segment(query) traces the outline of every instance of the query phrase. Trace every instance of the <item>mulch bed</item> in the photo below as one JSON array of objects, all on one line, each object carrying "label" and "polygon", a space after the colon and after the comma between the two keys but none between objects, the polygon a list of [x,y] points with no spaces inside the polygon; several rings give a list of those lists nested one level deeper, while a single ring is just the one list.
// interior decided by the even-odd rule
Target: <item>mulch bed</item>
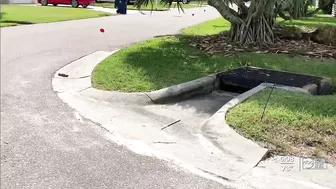
[{"label": "mulch bed", "polygon": [[237,53],[240,52],[268,53],[288,54],[292,56],[297,55],[301,55],[309,57],[326,58],[336,59],[336,47],[317,43],[309,40],[299,39],[278,39],[275,44],[261,47],[252,47],[236,45],[229,42],[229,38],[224,34],[215,35],[199,37],[194,38],[189,45],[199,49],[206,53],[212,54],[217,53],[222,53],[227,56],[232,56]]}]

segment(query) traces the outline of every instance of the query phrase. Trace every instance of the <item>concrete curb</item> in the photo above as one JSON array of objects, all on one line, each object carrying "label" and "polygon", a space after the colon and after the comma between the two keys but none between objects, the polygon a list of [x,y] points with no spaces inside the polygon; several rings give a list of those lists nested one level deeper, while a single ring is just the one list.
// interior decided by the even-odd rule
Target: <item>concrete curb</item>
[{"label": "concrete curb", "polygon": [[[94,69],[99,63],[112,54],[119,50],[115,50],[111,52],[101,51],[96,51],[81,57],[77,59],[65,66],[56,71],[52,81],[53,89],[55,92],[74,91],[80,91],[92,87],[91,76]],[[63,77],[58,74],[66,74],[68,77]]]},{"label": "concrete curb", "polygon": [[[226,152],[233,154],[246,163],[251,165],[251,168],[255,166],[267,155],[268,149],[261,147],[256,143],[251,140],[246,138],[239,134],[227,124],[226,119],[226,115],[228,111],[244,101],[268,87],[273,87],[290,91],[297,92],[309,93],[309,91],[301,88],[285,86],[281,85],[276,85],[269,83],[264,83],[236,97],[228,102],[203,124],[202,129],[202,133],[205,138],[210,141],[214,144],[219,148]],[[228,164],[232,164],[235,162],[228,162]],[[238,169],[243,169],[239,168],[235,167]],[[243,158],[248,157],[250,158]]]},{"label": "concrete curb", "polygon": [[[211,93],[213,91],[219,89],[220,81],[220,73],[217,73],[210,75],[194,80],[165,88],[158,90],[144,93],[151,99],[153,103],[159,104],[163,104],[171,102],[184,100],[191,97],[195,95]],[[323,79],[321,79],[318,84],[309,84],[301,88],[297,87],[293,87],[276,84],[276,88],[282,88],[287,90],[291,90],[295,89],[296,93],[298,91],[309,93],[315,95],[324,95],[330,93],[331,89],[331,78],[319,77]],[[280,72],[292,74],[298,74],[296,73],[284,71]],[[272,84],[267,84],[265,83],[261,85],[274,85]],[[316,77],[316,76],[305,74],[304,75]],[[258,67],[248,66],[254,68]],[[262,68],[265,70],[270,70],[266,69]]]},{"label": "concrete curb", "polygon": [[155,103],[164,103],[181,100],[189,98],[194,95],[201,94],[211,93],[215,89],[216,75],[210,75],[205,77],[204,77],[194,80],[176,85],[165,88],[158,90],[144,93]]},{"label": "concrete curb", "polygon": [[326,94],[330,94],[332,90],[331,91],[332,86],[331,82],[332,84],[332,82],[331,78],[327,78],[325,77],[321,80],[320,80],[317,90],[317,94],[321,94],[325,95]]}]

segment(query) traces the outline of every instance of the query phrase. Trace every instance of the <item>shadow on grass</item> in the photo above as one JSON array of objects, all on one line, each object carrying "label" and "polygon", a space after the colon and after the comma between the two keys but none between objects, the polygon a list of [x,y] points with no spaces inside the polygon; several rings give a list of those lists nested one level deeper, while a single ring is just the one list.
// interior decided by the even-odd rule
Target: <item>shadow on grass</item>
[{"label": "shadow on grass", "polygon": [[1,20],[1,23],[5,23],[19,25],[25,25],[34,24],[36,23],[26,21],[12,20]]},{"label": "shadow on grass", "polygon": [[[327,76],[332,78],[335,85],[336,81],[336,63],[332,60],[308,59],[300,56],[294,57],[290,57],[286,55],[274,54],[265,54],[243,53],[238,54],[232,57],[227,57],[220,54],[211,55],[205,54],[193,47],[189,45],[190,41],[195,37],[189,36],[178,35],[174,37],[157,38],[150,42],[137,44],[135,48],[128,48],[127,53],[125,53],[123,62],[133,69],[137,70],[141,69],[146,77],[141,79],[151,83],[152,89],[158,89],[183,82],[189,81],[219,71],[224,71],[246,65],[250,65],[264,68],[310,74],[318,76]],[[151,90],[149,88],[144,90]]]},{"label": "shadow on grass", "polygon": [[167,40],[162,40],[162,38],[155,38],[152,45],[144,45],[138,44],[139,49],[135,51],[132,51],[126,54],[124,62],[128,64],[133,70],[137,70],[141,69],[146,77],[142,79],[152,84],[144,90],[159,89],[184,82],[199,78],[215,71],[217,58],[202,54],[188,45],[190,37],[188,36],[181,36],[177,37],[163,37]]}]

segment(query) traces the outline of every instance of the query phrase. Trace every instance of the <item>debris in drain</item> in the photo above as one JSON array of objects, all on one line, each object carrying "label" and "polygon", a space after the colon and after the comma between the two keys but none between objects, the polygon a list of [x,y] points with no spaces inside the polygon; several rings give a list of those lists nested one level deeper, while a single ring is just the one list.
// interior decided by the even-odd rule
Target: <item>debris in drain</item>
[{"label": "debris in drain", "polygon": [[58,76],[64,77],[68,77],[70,75],[62,73],[58,73]]},{"label": "debris in drain", "polygon": [[179,122],[180,120],[181,122],[180,118],[179,120],[177,120],[173,122],[162,128],[160,129],[163,130]]}]

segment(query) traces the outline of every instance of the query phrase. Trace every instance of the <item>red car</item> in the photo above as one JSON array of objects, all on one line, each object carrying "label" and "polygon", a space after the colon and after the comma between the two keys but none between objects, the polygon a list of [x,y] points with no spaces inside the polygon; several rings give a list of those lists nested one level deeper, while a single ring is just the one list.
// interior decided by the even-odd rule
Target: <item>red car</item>
[{"label": "red car", "polygon": [[75,8],[76,8],[80,5],[84,8],[85,8],[89,5],[95,2],[95,0],[38,0],[38,4],[39,3],[43,6],[47,6],[49,4],[54,4],[52,5],[57,6],[59,4],[63,4],[70,5]]}]

